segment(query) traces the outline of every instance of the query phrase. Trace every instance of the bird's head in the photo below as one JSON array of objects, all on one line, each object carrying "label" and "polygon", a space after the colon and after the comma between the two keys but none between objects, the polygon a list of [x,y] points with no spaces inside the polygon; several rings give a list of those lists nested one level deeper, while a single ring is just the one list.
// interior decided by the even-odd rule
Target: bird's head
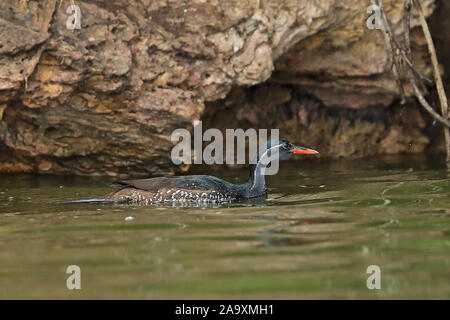
[{"label": "bird's head", "polygon": [[266,149],[262,152],[269,151],[270,154],[274,154],[274,151],[278,151],[278,158],[283,159],[295,154],[295,155],[299,154],[312,155],[320,153],[315,150],[307,148],[294,145],[287,140],[282,138],[279,139],[275,139],[267,141],[267,145],[262,149]]}]

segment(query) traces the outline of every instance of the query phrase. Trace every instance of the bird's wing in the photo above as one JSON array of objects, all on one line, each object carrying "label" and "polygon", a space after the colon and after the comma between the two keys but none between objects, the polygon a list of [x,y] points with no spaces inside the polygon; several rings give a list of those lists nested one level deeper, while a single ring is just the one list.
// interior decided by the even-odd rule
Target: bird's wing
[{"label": "bird's wing", "polygon": [[157,177],[155,178],[142,179],[130,180],[124,180],[116,182],[117,184],[125,186],[132,187],[143,190],[157,192],[162,186],[167,184],[170,183],[170,178],[162,177]]},{"label": "bird's wing", "polygon": [[200,190],[213,190],[228,189],[230,183],[212,176],[207,176],[193,175],[191,176],[169,177],[160,177],[145,179],[129,180],[119,181],[118,184],[148,191],[156,192],[162,189],[173,189]]}]

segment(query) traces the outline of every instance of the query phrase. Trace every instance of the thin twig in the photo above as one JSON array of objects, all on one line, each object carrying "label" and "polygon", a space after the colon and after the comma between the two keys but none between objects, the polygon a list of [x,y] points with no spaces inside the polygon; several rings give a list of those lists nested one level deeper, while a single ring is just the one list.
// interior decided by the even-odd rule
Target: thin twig
[{"label": "thin twig", "polygon": [[405,11],[404,28],[405,46],[406,50],[406,54],[410,61],[412,60],[411,48],[410,39],[410,29],[411,23],[410,25],[411,17],[411,0],[405,0],[405,4],[404,7]]},{"label": "thin twig", "polygon": [[[439,64],[435,48],[431,34],[421,5],[419,0],[414,0],[415,7],[419,13],[420,20],[425,38],[427,42],[433,68],[433,72],[435,80],[440,103],[442,116],[447,119],[449,118],[448,106],[448,102],[443,83],[442,78],[440,74]],[[450,165],[450,131],[448,128],[444,130],[444,134],[446,150],[446,160]]]},{"label": "thin twig", "polygon": [[[397,56],[394,51],[393,51],[392,52],[393,61],[392,70],[397,83],[397,86],[399,90],[401,100],[400,104],[401,102],[402,105],[406,103],[406,96],[404,88],[402,84],[402,81],[400,77],[401,64]],[[394,49],[393,48],[391,44],[391,46],[392,50]]]},{"label": "thin twig", "polygon": [[421,6],[419,0],[414,0],[414,4],[415,3],[418,10],[421,22],[425,37],[427,42],[431,57],[436,85],[437,90],[439,95],[443,114],[446,115],[448,112],[448,101],[446,95],[445,90],[440,72],[439,65],[435,48],[432,37]]},{"label": "thin twig", "polygon": [[[419,0],[405,0],[404,37],[405,41],[406,51],[401,47],[393,32],[389,21],[383,8],[382,0],[377,0],[383,20],[384,26],[384,35],[387,48],[390,49],[393,61],[395,62],[396,55],[393,49],[394,45],[400,53],[400,56],[414,73],[408,71],[407,76],[416,97],[425,110],[444,126],[444,131],[447,162],[450,166],[450,122],[449,117],[448,102],[440,73],[438,61],[435,48],[429,28]],[[416,83],[415,74],[421,79],[420,84],[424,86],[423,81],[433,83],[419,72],[411,63],[411,48],[409,30],[410,32],[411,7],[413,3],[419,13],[420,20],[427,43],[433,67],[433,72],[441,106],[442,115],[435,111],[428,101],[424,97]],[[393,74],[398,78],[396,73],[399,69],[398,64],[396,64],[397,67]]]},{"label": "thin twig", "polygon": [[438,121],[448,128],[450,128],[450,120],[445,119],[434,110],[424,97],[417,86],[414,80],[410,78],[410,83],[414,90],[415,94],[419,101],[426,111],[427,111]]},{"label": "thin twig", "polygon": [[[405,12],[405,15],[403,23],[404,23],[404,36],[405,44],[404,49],[405,47],[406,54],[409,60],[412,61],[411,43],[410,39],[411,19],[412,4],[412,0],[405,0],[404,8]],[[428,92],[428,90],[423,81],[420,81],[419,84],[421,92]],[[410,76],[409,73],[408,76]]]},{"label": "thin twig", "polygon": [[[388,33],[387,32],[383,32],[383,36],[391,65],[391,68],[395,78],[401,99],[401,104],[404,104],[406,101],[405,94],[401,79],[400,78],[400,66],[397,59],[396,60],[396,55],[394,51],[394,45]],[[375,0],[372,0],[372,4],[374,4],[380,7],[380,5],[383,6],[381,2],[376,3]]]}]

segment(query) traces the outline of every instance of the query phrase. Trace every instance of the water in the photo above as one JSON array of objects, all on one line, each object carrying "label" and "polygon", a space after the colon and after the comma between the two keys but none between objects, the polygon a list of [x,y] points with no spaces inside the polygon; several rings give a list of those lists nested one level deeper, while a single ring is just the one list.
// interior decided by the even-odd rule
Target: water
[{"label": "water", "polygon": [[[193,207],[109,205],[58,205],[56,201],[99,196],[112,190],[111,179],[25,175],[0,175],[0,298],[140,298],[151,299],[174,298],[269,298],[282,299],[321,298],[366,299],[422,298],[450,298],[450,178],[442,159],[418,157],[394,157],[345,161],[299,161],[282,163],[279,174],[268,178],[269,200],[210,207]],[[81,290],[67,290],[67,265],[78,265],[81,269]],[[381,290],[369,290],[366,285],[368,265],[378,265],[381,269]],[[232,182],[241,182],[246,179],[247,171],[230,170],[213,173]]]}]

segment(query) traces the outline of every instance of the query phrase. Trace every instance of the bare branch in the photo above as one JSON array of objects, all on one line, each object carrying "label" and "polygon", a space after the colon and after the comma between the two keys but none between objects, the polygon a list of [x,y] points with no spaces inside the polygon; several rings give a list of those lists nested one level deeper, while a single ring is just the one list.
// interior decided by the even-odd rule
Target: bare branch
[{"label": "bare branch", "polygon": [[411,11],[411,0],[405,0],[405,4],[404,6],[405,10],[404,29],[405,44],[406,52],[407,57],[411,60],[412,60],[411,48],[410,39],[410,31]]},{"label": "bare branch", "polygon": [[[401,104],[404,104],[406,101],[405,94],[401,79],[400,78],[400,65],[395,53],[394,45],[388,33],[384,32],[383,31],[383,36],[388,53],[390,62],[391,62],[391,68],[395,78],[401,99]],[[372,0],[372,4],[374,4],[378,5],[379,7],[383,4],[379,2],[375,3],[375,0]]]},{"label": "bare branch", "polygon": [[400,53],[402,57],[409,67],[421,80],[426,82],[430,84],[433,84],[433,82],[425,76],[419,71],[415,68],[409,58],[408,58],[406,53],[400,45],[392,31],[389,20],[387,18],[386,14],[384,10],[383,5],[381,0],[378,0],[380,9],[380,11],[382,14],[383,20],[385,25],[385,29],[387,33],[388,33],[391,40],[395,45],[395,46]]},{"label": "bare branch", "polygon": [[[449,118],[448,106],[448,102],[439,68],[439,64],[435,48],[431,34],[421,5],[419,0],[413,0],[416,8],[419,13],[420,20],[425,37],[427,42],[428,48],[431,58],[433,68],[433,72],[436,84],[437,92],[438,92],[442,115],[445,119]],[[450,131],[448,128],[444,130],[445,142],[447,158],[447,161],[450,165]]]},{"label": "bare branch", "polygon": [[[395,37],[388,19],[383,7],[382,0],[376,0],[382,14],[385,32],[383,32],[387,48],[391,53],[391,57],[394,64],[393,71],[399,85],[403,87],[398,74],[400,68],[396,53],[394,51],[394,45],[400,54],[400,56],[414,73],[409,72],[407,74],[408,79],[414,91],[416,97],[425,110],[444,126],[444,133],[447,163],[450,167],[450,122],[449,117],[448,102],[439,69],[439,65],[432,37],[424,14],[419,0],[405,0],[405,4],[404,30],[404,36],[406,51],[405,51]],[[421,74],[412,64],[410,38],[410,28],[411,10],[412,2],[418,11],[422,28],[426,39],[433,68],[433,72],[440,101],[442,115],[435,111],[428,101],[424,97],[417,85],[414,72],[421,80],[420,85],[424,87],[423,81],[433,83],[432,81]],[[372,0],[372,4],[376,1]]]},{"label": "bare branch", "polygon": [[438,121],[448,128],[450,128],[450,120],[448,120],[444,118],[436,112],[426,100],[423,96],[413,79],[410,79],[410,83],[414,90],[415,94],[419,101],[426,111],[427,111]]},{"label": "bare branch", "polygon": [[436,85],[440,100],[443,114],[447,116],[448,110],[448,101],[446,95],[445,90],[439,68],[439,64],[433,40],[420,3],[418,0],[413,0],[419,12],[420,19],[422,26],[423,31],[427,42],[428,47],[431,57]]}]

